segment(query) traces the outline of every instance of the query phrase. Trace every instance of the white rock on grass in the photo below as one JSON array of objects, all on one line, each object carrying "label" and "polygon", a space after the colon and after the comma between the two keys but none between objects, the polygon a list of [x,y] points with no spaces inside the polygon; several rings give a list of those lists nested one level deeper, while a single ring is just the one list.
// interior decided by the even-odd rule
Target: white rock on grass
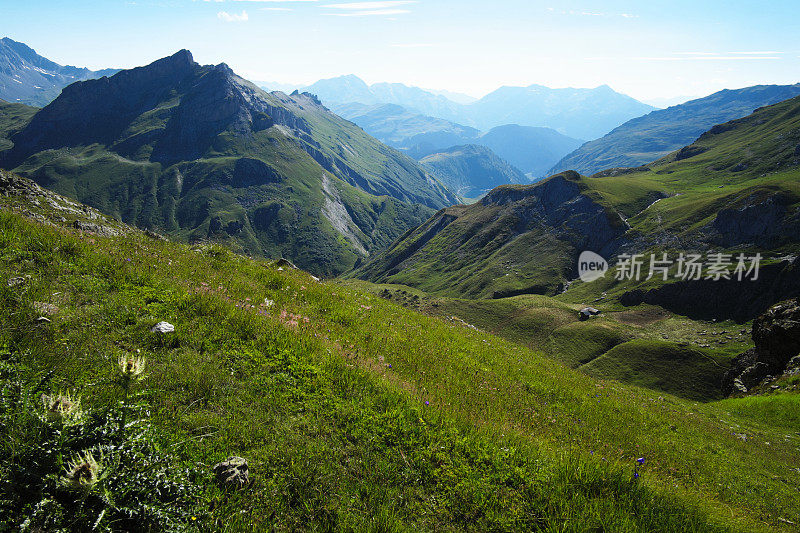
[{"label": "white rock on grass", "polygon": [[151,328],[151,332],[164,334],[174,332],[175,329],[173,325],[165,321],[161,321]]}]

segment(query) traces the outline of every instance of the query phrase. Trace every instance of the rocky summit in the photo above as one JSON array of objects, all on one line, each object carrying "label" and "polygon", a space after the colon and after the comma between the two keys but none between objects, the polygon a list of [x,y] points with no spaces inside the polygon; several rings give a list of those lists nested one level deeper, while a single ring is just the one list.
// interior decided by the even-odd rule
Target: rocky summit
[{"label": "rocky summit", "polygon": [[221,240],[251,254],[288,257],[305,268],[325,276],[341,273],[359,260],[384,247],[439,208],[455,203],[458,199],[414,161],[371,138],[359,128],[329,112],[312,94],[267,93],[234,74],[227,65],[201,66],[184,50],[146,66],[120,72],[113,76],[72,84],[55,100],[37,113],[8,122],[1,134],[8,148],[0,153],[0,164],[56,191],[86,203],[123,221],[190,241]]}]

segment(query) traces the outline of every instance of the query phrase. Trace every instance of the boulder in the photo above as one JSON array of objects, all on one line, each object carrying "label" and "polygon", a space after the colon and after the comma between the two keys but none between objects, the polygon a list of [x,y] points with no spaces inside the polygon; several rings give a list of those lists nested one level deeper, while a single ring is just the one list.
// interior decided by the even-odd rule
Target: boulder
[{"label": "boulder", "polygon": [[585,307],[579,311],[579,320],[584,321],[589,319],[592,317],[597,315],[601,313],[601,311],[595,308],[591,307]]},{"label": "boulder", "polygon": [[225,460],[214,465],[212,469],[215,475],[216,480],[218,484],[224,487],[242,488],[248,484],[249,480],[249,472],[247,460],[241,457],[235,456],[231,456]]},{"label": "boulder", "polygon": [[163,334],[170,333],[174,332],[175,329],[173,325],[165,321],[161,321],[151,328],[151,332]]}]

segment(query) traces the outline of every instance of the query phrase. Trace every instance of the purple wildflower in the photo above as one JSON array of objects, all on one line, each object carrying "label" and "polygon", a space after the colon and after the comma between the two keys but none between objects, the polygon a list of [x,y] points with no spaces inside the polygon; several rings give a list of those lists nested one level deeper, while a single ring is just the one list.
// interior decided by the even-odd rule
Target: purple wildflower
[{"label": "purple wildflower", "polygon": [[427,407],[429,404],[429,400],[428,402],[427,399],[424,403]]},{"label": "purple wildflower", "polygon": [[645,461],[645,458],[643,457],[639,457],[641,458],[636,459],[636,461],[639,465],[643,465]]}]

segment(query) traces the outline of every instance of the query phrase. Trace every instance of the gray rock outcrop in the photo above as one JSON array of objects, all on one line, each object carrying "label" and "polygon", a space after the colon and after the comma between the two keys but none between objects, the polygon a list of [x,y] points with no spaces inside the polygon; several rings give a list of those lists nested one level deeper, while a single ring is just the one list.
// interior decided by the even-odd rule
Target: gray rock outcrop
[{"label": "gray rock outcrop", "polygon": [[792,372],[796,366],[800,366],[800,304],[800,297],[776,304],[753,321],[752,337],[755,343],[755,347],[737,356],[734,360],[731,369],[723,376],[723,393],[728,394],[735,392],[745,392],[758,384],[769,375],[779,375],[786,371]]}]

